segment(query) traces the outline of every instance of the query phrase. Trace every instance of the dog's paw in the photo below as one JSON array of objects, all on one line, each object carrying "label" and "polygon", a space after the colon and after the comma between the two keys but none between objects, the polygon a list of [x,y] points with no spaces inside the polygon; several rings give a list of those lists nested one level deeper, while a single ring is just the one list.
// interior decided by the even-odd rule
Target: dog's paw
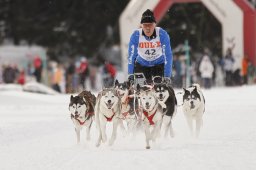
[{"label": "dog's paw", "polygon": [[100,142],[98,142],[98,144],[97,142],[95,146],[98,147],[100,146]]},{"label": "dog's paw", "polygon": [[90,136],[87,136],[86,139],[88,141],[90,141]]},{"label": "dog's paw", "polygon": [[114,142],[113,140],[110,140],[108,144],[110,146],[112,146]]},{"label": "dog's paw", "polygon": [[103,137],[102,138],[102,143],[105,143],[107,141],[107,137],[105,136]]}]

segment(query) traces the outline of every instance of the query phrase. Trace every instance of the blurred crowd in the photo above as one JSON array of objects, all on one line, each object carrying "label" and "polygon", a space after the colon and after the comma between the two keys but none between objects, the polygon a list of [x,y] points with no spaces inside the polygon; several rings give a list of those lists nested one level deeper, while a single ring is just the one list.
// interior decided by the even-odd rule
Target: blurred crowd
[{"label": "blurred crowd", "polygon": [[[53,89],[61,93],[75,93],[84,89],[93,90],[99,90],[103,87],[108,87],[112,86],[118,73],[117,66],[110,62],[106,61],[99,65],[95,65],[85,57],[81,57],[64,62],[48,61],[47,66],[43,67],[43,62],[39,56],[35,56],[32,61],[28,64],[26,68],[21,68],[16,64],[1,65],[0,70],[0,83],[16,83],[22,85],[30,81],[35,81],[46,84]],[[192,59],[189,67],[186,66],[186,56],[183,54],[174,54],[173,59],[173,76],[172,83],[175,88],[181,88],[186,86],[186,75],[189,71],[191,83],[198,83],[205,88],[210,88],[213,86],[236,86],[246,84],[251,84],[256,83],[256,69],[246,54],[241,61],[241,67],[237,68],[234,68],[235,58],[232,52],[232,48],[228,48],[225,56],[221,57],[211,56],[210,50],[206,50],[201,55],[201,57],[193,57],[197,59]]]},{"label": "blurred crowd", "polygon": [[[239,68],[235,68],[235,58],[232,52],[232,48],[228,48],[225,56],[221,57],[211,56],[210,52],[209,50],[205,50],[202,56],[197,59],[199,60],[192,60],[189,68],[186,65],[186,59],[185,55],[181,55],[177,54],[174,55],[173,66],[174,73],[173,82],[174,87],[179,88],[185,87],[186,77],[186,73],[188,71],[191,77],[191,83],[199,83],[202,87],[206,88],[210,88],[213,86],[236,86],[246,84],[251,84],[256,83],[256,68],[249,59],[247,55],[244,56],[242,60]],[[188,68],[189,70],[186,70]]]},{"label": "blurred crowd", "polygon": [[12,63],[4,64],[0,66],[0,83],[11,84],[11,83],[15,83],[23,85],[28,81],[32,81],[34,80],[38,82],[41,82],[42,76],[43,66],[41,58],[39,56],[35,56],[32,62],[28,64],[26,68],[20,68],[18,64],[16,63]]},{"label": "blurred crowd", "polygon": [[84,89],[97,90],[101,88],[102,86],[107,87],[112,86],[117,73],[116,66],[106,60],[103,64],[99,66],[92,64],[88,61],[86,57],[81,57],[76,60],[72,60],[66,63],[59,63],[55,61],[49,62],[48,73],[49,82],[50,82],[53,89],[62,93],[73,93],[78,92]]}]

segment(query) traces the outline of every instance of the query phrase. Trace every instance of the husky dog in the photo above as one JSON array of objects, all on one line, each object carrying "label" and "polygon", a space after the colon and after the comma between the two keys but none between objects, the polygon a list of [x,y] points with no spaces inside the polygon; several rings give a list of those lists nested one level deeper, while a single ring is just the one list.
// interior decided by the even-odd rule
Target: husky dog
[{"label": "husky dog", "polygon": [[86,132],[86,139],[89,140],[90,138],[90,133],[91,125],[93,120],[94,114],[94,108],[96,101],[96,97],[88,91],[84,91],[79,94],[80,95],[73,97],[75,96],[71,95],[70,100],[69,106],[69,110],[71,114],[71,120],[72,120],[74,124],[77,137],[77,143],[80,143],[80,132],[81,130],[84,126],[87,127]]},{"label": "husky dog", "polygon": [[[192,86],[186,89],[184,87],[183,90],[184,94],[183,95],[183,106],[182,106],[184,114],[186,118],[190,131],[193,136],[197,137],[199,136],[201,125],[202,127],[203,119],[202,119],[205,109],[205,100],[202,92],[199,85],[197,84],[193,84]],[[196,130],[194,134],[193,125],[193,120],[195,120],[196,124]]]},{"label": "husky dog", "polygon": [[149,143],[151,139],[154,142],[159,135],[162,121],[163,113],[163,111],[161,105],[159,105],[157,97],[153,89],[147,89],[149,88],[142,90],[139,86],[140,91],[139,95],[140,99],[140,104],[141,102],[143,121],[145,130],[146,142],[146,149],[150,149],[150,145]]},{"label": "husky dog", "polygon": [[112,145],[116,139],[117,127],[121,120],[120,116],[121,112],[121,102],[120,98],[116,89],[112,88],[106,88],[99,92],[99,93],[96,100],[95,113],[96,118],[95,118],[97,126],[99,130],[99,136],[98,140],[96,144],[97,147],[100,146],[101,142],[105,143],[107,139],[106,130],[106,126],[107,122],[113,122],[113,129],[111,138],[108,145]]},{"label": "husky dog", "polygon": [[173,88],[165,83],[156,83],[158,84],[154,84],[154,87],[155,93],[158,99],[159,104],[163,107],[163,118],[162,127],[164,128],[165,132],[164,131],[164,135],[166,138],[168,133],[170,130],[170,136],[174,138],[174,134],[172,126],[172,119],[175,114],[176,114],[177,110],[177,102],[175,94]]},{"label": "husky dog", "polygon": [[[115,83],[115,88],[116,88],[119,95],[121,99],[121,114],[123,118],[123,119],[127,124],[128,132],[135,132],[138,121],[136,115],[134,114],[138,114],[138,110],[137,112],[135,111],[139,109],[138,108],[138,106],[136,98],[132,92],[132,87],[130,83],[129,82],[119,83],[117,79]],[[135,108],[136,110],[134,110]]]}]

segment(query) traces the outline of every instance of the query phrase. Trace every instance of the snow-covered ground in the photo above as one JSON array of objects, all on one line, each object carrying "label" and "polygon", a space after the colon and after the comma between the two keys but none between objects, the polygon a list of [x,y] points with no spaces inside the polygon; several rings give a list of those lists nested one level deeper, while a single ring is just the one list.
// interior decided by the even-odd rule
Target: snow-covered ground
[{"label": "snow-covered ground", "polygon": [[91,141],[87,142],[85,139],[85,130],[82,134],[82,141],[80,145],[76,145],[76,138],[73,126],[68,111],[69,95],[50,95],[30,93],[17,90],[0,91],[0,170],[69,170],[73,169],[78,170],[99,170],[103,169],[110,170],[165,170],[170,169],[177,170],[181,169],[188,170],[214,170],[255,170],[256,164],[256,86],[241,86],[243,87],[225,88],[214,88],[210,90],[203,90],[206,100],[206,112],[204,116],[204,125],[199,139],[193,139],[189,136],[187,125],[180,107],[176,116],[173,121],[173,125],[176,137],[165,140],[161,139],[156,142],[150,150],[145,150],[144,134],[138,133],[136,139],[129,137],[123,137],[119,132],[117,139],[112,147],[103,144],[100,148],[95,147],[96,137],[96,133],[95,126],[92,127],[92,133]]}]

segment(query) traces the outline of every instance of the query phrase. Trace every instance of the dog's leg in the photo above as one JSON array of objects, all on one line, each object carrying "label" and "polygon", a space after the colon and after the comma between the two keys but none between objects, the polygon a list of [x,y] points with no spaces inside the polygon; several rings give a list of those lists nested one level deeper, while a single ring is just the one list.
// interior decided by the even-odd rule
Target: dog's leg
[{"label": "dog's leg", "polygon": [[89,141],[90,139],[90,131],[92,123],[92,118],[90,122],[90,123],[86,129],[86,140]]},{"label": "dog's leg", "polygon": [[164,129],[163,128],[164,132],[164,137],[167,138],[169,130],[172,130],[170,129],[171,127],[171,116],[168,116],[164,115],[163,118],[161,125]]},{"label": "dog's leg", "polygon": [[80,129],[75,128],[77,139],[77,144],[81,143],[80,142]]},{"label": "dog's leg", "polygon": [[196,121],[196,136],[194,137],[198,138],[199,137],[200,129],[202,125],[202,118],[197,118]]},{"label": "dog's leg", "polygon": [[118,123],[120,126],[123,136],[124,138],[127,134],[127,132],[124,126],[123,121],[121,118],[118,122]]},{"label": "dog's leg", "polygon": [[187,122],[190,132],[191,136],[193,136],[193,118],[189,115],[185,115]]},{"label": "dog's leg", "polygon": [[96,127],[98,130],[99,134],[98,139],[96,143],[96,147],[99,147],[101,143],[102,137],[100,125],[99,114],[99,103],[97,100],[95,107],[95,119]]},{"label": "dog's leg", "polygon": [[150,142],[151,136],[149,126],[151,125],[144,125],[145,129],[146,143],[146,149],[150,149],[149,140]]},{"label": "dog's leg", "polygon": [[170,122],[170,135],[173,139],[174,135],[174,131],[172,125],[172,119]]},{"label": "dog's leg", "polygon": [[99,116],[100,125],[100,129],[101,133],[102,141],[104,143],[107,141],[106,128],[107,121],[105,117],[101,114]]},{"label": "dog's leg", "polygon": [[112,134],[111,138],[109,142],[109,146],[112,146],[116,138],[117,131],[117,127],[119,123],[119,121],[116,117],[113,121],[113,127]]},{"label": "dog's leg", "polygon": [[153,129],[151,133],[151,138],[154,143],[156,139],[159,135],[161,129],[161,125],[162,121],[159,121],[155,123],[155,127]]}]

